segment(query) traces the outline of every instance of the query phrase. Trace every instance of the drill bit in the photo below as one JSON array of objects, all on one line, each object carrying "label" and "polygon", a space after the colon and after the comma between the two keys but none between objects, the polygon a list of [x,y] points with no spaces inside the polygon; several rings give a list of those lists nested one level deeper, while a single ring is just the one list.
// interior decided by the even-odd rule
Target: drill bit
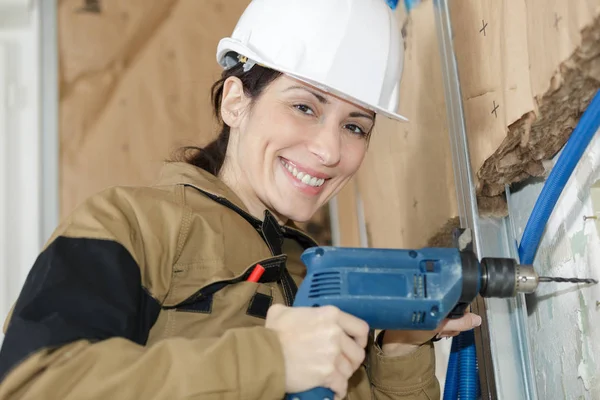
[{"label": "drill bit", "polygon": [[554,277],[539,277],[539,282],[560,282],[577,283],[596,284],[599,282],[598,281],[594,279],[584,278],[574,278]]}]

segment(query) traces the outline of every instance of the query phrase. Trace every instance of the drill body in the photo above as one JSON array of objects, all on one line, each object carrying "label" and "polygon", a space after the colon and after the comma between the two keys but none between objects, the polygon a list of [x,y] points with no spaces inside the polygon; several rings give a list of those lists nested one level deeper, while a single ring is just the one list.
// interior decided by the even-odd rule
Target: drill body
[{"label": "drill body", "polygon": [[[418,250],[379,249],[316,247],[303,252],[302,259],[307,268],[307,274],[296,295],[294,306],[317,306],[332,305],[367,322],[372,329],[415,330],[433,330],[449,315],[461,299],[463,291],[463,261],[465,257],[458,249],[448,248],[427,248]],[[479,291],[478,282],[472,290],[474,299]]]}]

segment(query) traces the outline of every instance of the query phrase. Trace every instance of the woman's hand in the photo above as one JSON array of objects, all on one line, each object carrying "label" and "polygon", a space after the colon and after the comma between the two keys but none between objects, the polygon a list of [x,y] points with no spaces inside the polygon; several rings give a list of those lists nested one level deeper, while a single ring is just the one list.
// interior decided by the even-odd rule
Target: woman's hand
[{"label": "woman's hand", "polygon": [[286,393],[296,393],[317,387],[326,387],[334,391],[337,397],[342,398],[346,396],[348,380],[364,360],[369,331],[369,327],[366,322],[331,306],[315,308],[294,308],[281,305],[273,305],[268,311],[265,326],[277,332],[280,340],[285,361]]},{"label": "woman's hand", "polygon": [[475,328],[481,324],[481,317],[475,314],[468,312],[459,319],[445,319],[435,331],[421,331],[391,330],[385,331],[382,342],[382,349],[385,355],[394,356],[398,356],[410,354],[420,346],[434,338],[452,337],[457,335],[461,332]]}]

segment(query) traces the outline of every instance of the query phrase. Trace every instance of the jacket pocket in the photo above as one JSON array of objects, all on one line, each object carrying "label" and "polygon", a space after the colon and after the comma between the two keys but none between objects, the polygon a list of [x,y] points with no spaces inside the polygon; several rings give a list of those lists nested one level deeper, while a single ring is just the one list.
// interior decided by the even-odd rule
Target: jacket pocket
[{"label": "jacket pocket", "polygon": [[[237,285],[242,285],[251,289],[250,298],[246,312],[247,315],[258,318],[266,319],[267,312],[273,302],[273,288],[267,284],[250,282],[242,282]],[[244,292],[247,291],[243,287]]]},{"label": "jacket pocket", "polygon": [[[261,315],[266,303],[268,299],[264,293],[256,291],[256,288],[265,283],[276,282],[280,280],[285,268],[287,257],[285,254],[280,256],[272,257],[252,264],[240,275],[230,279],[213,282],[204,286],[191,296],[185,300],[173,306],[163,307],[166,309],[174,309],[178,311],[183,311],[210,314],[213,309],[213,305],[214,295],[228,286],[241,283],[245,290],[254,290],[255,293],[250,302],[251,307],[249,315],[255,314]],[[253,282],[246,282],[252,272],[258,263],[265,267],[265,271],[257,283]]]}]

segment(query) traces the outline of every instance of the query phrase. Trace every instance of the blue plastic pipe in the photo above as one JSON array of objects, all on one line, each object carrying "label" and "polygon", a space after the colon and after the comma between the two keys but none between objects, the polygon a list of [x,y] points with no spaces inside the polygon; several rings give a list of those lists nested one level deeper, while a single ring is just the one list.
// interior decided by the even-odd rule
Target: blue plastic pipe
[{"label": "blue plastic pipe", "polygon": [[530,216],[523,234],[519,248],[520,263],[527,265],[532,264],[548,220],[560,196],[572,173],[591,140],[600,127],[600,91],[598,91],[587,108],[565,146],[557,162],[551,172],[538,198]]},{"label": "blue plastic pipe", "polygon": [[477,363],[474,330],[470,330],[464,332],[453,338],[448,366],[444,391],[443,400],[475,400],[479,398],[480,394],[480,390]]},{"label": "blue plastic pipe", "polygon": [[458,391],[459,399],[472,399],[474,400],[478,398],[478,388],[479,380],[477,364],[474,330],[470,330],[461,333],[461,347],[459,355],[459,365],[460,377],[458,387]]},{"label": "blue plastic pipe", "polygon": [[459,361],[458,363],[460,349],[461,345],[461,340],[460,335],[452,339],[451,351],[450,353],[446,375],[445,385],[444,389],[443,400],[454,400],[458,399],[458,395],[459,369]]},{"label": "blue plastic pipe", "polygon": [[[532,264],[548,220],[564,188],[585,150],[600,127],[600,91],[598,91],[587,108],[565,146],[556,164],[552,170],[538,198],[527,223],[519,248],[520,264]],[[452,348],[448,366],[448,373],[445,385],[444,400],[476,400],[480,394],[474,341],[465,346],[473,337],[473,331],[463,332],[453,339]]]}]

